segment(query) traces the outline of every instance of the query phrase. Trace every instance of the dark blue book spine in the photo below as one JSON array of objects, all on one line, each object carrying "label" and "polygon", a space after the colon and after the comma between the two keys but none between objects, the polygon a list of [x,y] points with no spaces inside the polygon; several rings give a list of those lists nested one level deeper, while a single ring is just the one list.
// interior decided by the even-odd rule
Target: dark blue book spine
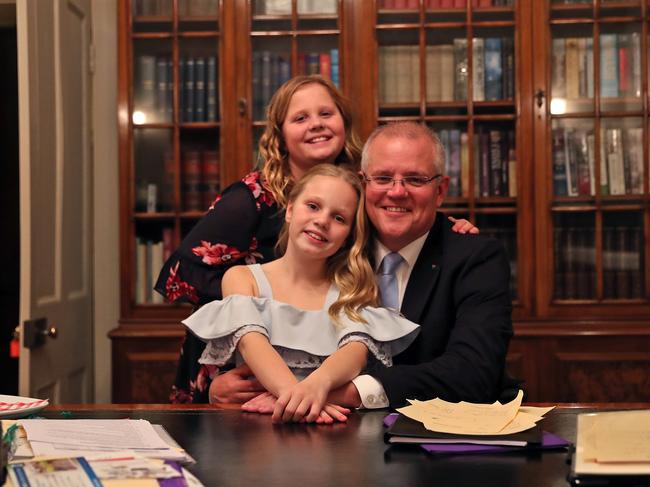
[{"label": "dark blue book spine", "polygon": [[165,120],[167,113],[167,108],[166,104],[167,100],[167,84],[168,80],[167,75],[167,62],[166,58],[160,57],[156,59],[156,117],[157,121],[161,122]]},{"label": "dark blue book spine", "polygon": [[185,100],[185,79],[186,61],[184,57],[180,57],[178,71],[179,81],[178,85],[179,87],[178,91],[179,95],[178,105],[179,117],[179,121],[182,122],[186,121],[185,108],[186,103]]},{"label": "dark blue book spine", "polygon": [[173,91],[174,87],[173,76],[173,63],[172,59],[168,58],[167,61],[167,82],[166,99],[167,121],[171,122],[173,119]]},{"label": "dark blue book spine", "polygon": [[195,120],[194,116],[195,82],[195,59],[190,57],[186,59],[185,74],[185,122],[194,122]]},{"label": "dark blue book spine", "polygon": [[205,108],[206,104],[205,87],[206,72],[205,67],[205,58],[199,57],[195,59],[195,80],[194,87],[195,85],[194,100],[194,121],[199,122],[205,121]]},{"label": "dark blue book spine", "polygon": [[338,87],[340,86],[340,72],[339,53],[338,49],[331,49],[330,53],[331,59],[331,79],[334,84]]},{"label": "dark blue book spine", "polygon": [[261,51],[260,55],[261,59],[261,104],[262,110],[264,110],[271,97],[272,91],[271,66],[272,61],[271,52],[267,51]]},{"label": "dark blue book spine", "polygon": [[501,45],[502,43],[500,38],[486,38],[484,43],[485,47],[485,99],[489,101],[500,100],[503,92]]}]

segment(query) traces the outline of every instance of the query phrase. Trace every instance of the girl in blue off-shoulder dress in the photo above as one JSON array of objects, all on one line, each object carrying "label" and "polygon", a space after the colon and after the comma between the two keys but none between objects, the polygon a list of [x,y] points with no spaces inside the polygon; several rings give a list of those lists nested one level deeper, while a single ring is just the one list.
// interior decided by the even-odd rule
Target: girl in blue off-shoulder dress
[{"label": "girl in blue off-shoulder dress", "polygon": [[199,362],[220,367],[230,363],[246,363],[266,390],[277,399],[272,417],[273,421],[328,422],[345,416],[347,409],[326,402],[328,392],[348,382],[359,374],[369,360],[377,360],[391,366],[393,356],[406,348],[418,333],[418,326],[390,310],[378,307],[378,294],[373,271],[367,259],[369,233],[363,201],[363,189],[357,173],[340,166],[318,165],[307,172],[291,191],[278,244],[281,257],[271,263],[231,267],[222,279],[223,300],[206,304],[183,322],[192,333],[208,344]]}]

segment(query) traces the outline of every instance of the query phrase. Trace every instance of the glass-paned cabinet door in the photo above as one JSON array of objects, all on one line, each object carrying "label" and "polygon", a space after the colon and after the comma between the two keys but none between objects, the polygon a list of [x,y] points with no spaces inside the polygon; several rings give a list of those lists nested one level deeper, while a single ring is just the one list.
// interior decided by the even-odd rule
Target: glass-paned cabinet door
[{"label": "glass-paned cabinet door", "polygon": [[162,303],[162,297],[151,291],[162,265],[179,243],[184,229],[192,224],[208,209],[220,189],[221,162],[219,152],[220,147],[219,64],[220,33],[218,0],[135,0],[130,2],[131,20],[128,32],[132,63],[129,92],[130,114],[130,149],[131,220],[128,226],[131,250],[130,264],[131,302],[138,306]]},{"label": "glass-paned cabinet door", "polygon": [[267,106],[272,96],[282,84],[295,75],[319,75],[329,79],[341,89],[341,57],[340,53],[342,21],[340,0],[257,0],[253,0],[250,32],[252,39],[251,73],[252,95],[252,128],[253,152],[252,157],[253,165],[259,165],[258,142],[265,124]]}]

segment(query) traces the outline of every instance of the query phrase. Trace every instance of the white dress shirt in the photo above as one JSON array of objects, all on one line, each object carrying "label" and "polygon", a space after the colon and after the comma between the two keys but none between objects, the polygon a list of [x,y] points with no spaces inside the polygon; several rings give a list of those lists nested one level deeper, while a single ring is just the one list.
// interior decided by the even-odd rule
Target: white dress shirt
[{"label": "white dress shirt", "polygon": [[[398,251],[404,260],[399,266],[396,271],[396,275],[398,286],[398,297],[399,307],[401,307],[407,284],[411,273],[428,235],[428,232]],[[352,380],[352,382],[358,390],[361,400],[361,404],[360,408],[365,408],[370,409],[388,407],[389,403],[382,384],[376,379],[369,375],[361,375]],[[392,252],[376,239],[375,244],[374,253],[376,265],[375,271],[376,273],[385,255]]]}]

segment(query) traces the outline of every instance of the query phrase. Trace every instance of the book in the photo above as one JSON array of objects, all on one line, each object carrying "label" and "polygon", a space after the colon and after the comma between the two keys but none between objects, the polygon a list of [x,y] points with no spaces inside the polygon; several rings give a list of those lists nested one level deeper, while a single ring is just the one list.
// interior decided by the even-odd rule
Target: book
[{"label": "book", "polygon": [[441,54],[440,54],[440,45],[430,45],[426,47],[426,62],[425,66],[426,84],[426,99],[433,102],[440,101],[441,97],[440,68]]},{"label": "book", "polygon": [[183,153],[182,162],[182,183],[183,209],[186,211],[199,211],[203,209],[203,201],[201,187],[201,161],[200,152],[196,150],[188,150]]},{"label": "book", "polygon": [[184,104],[185,102],[184,119],[185,122],[194,122],[195,96],[195,59],[192,57],[188,57],[185,61],[184,91]]},{"label": "book", "polygon": [[218,106],[217,83],[217,71],[216,56],[211,56],[207,58],[206,71],[206,83],[205,87],[206,91],[206,114],[205,119],[209,122],[213,122],[217,121]]},{"label": "book", "polygon": [[619,96],[618,76],[619,72],[618,66],[619,62],[618,59],[617,34],[600,34],[600,71],[601,93],[601,97],[615,97]]},{"label": "book", "polygon": [[202,152],[202,168],[201,168],[203,188],[203,203],[202,208],[209,208],[212,204],[220,191],[220,171],[219,152],[215,150],[206,150]]},{"label": "book", "polygon": [[485,59],[484,54],[484,38],[474,38],[472,42],[472,73],[473,77],[472,81],[473,91],[473,97],[474,101],[481,101],[485,100],[485,94],[484,87],[485,83],[484,70]]},{"label": "book", "polygon": [[565,57],[565,39],[561,38],[552,38],[552,58],[551,65],[552,71],[551,94],[553,98],[566,98],[566,83],[565,76],[566,72]]},{"label": "book", "polygon": [[461,196],[465,197],[469,197],[469,191],[470,185],[469,180],[470,176],[469,143],[468,135],[466,132],[462,132],[460,138],[461,150],[460,148],[461,166]]},{"label": "book", "polygon": [[396,421],[385,431],[384,441],[389,444],[460,444],[515,446],[522,447],[542,444],[542,431],[539,425],[519,433],[504,435],[459,435],[436,432],[426,429],[422,423],[402,415],[399,415]]},{"label": "book", "polygon": [[454,101],[454,79],[455,75],[454,62],[454,46],[451,44],[440,45],[440,81],[441,101]]},{"label": "book", "polygon": [[502,61],[501,56],[502,42],[501,38],[486,38],[484,42],[485,70],[485,99],[489,101],[501,100],[503,91],[503,80]]},{"label": "book", "polygon": [[205,121],[205,110],[206,94],[205,85],[206,73],[205,58],[201,57],[195,58],[194,91],[194,122],[201,122]]},{"label": "book", "polygon": [[454,100],[462,101],[467,99],[468,69],[467,42],[467,38],[456,38],[453,40],[454,72]]},{"label": "book", "polygon": [[330,64],[331,72],[331,80],[338,88],[340,85],[340,72],[339,55],[339,50],[335,48],[330,50],[330,56],[331,66]]},{"label": "book", "polygon": [[580,82],[579,78],[580,66],[580,59],[579,38],[567,38],[565,41],[565,72],[566,94],[566,98],[571,99],[575,99],[580,98]]},{"label": "book", "polygon": [[568,191],[567,176],[566,165],[565,136],[563,128],[554,128],[552,131],[552,147],[553,169],[553,192],[555,196],[568,196]]},{"label": "book", "polygon": [[138,78],[138,82],[136,90],[135,110],[143,112],[146,118],[145,121],[151,122],[155,111],[157,95],[156,94],[157,90],[156,83],[156,56],[143,55],[136,58]]}]

